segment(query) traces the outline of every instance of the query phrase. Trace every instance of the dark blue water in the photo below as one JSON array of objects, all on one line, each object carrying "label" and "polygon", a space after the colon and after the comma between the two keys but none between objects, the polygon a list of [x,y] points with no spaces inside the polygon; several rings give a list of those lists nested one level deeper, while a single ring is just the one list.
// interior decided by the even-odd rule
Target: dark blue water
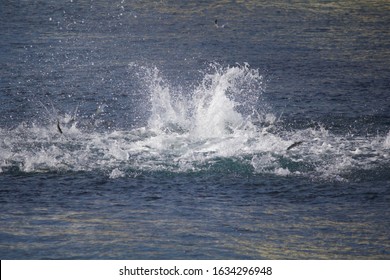
[{"label": "dark blue water", "polygon": [[387,1],[248,1],[241,3],[222,1],[0,1],[0,258],[5,259],[390,259],[390,7]]}]

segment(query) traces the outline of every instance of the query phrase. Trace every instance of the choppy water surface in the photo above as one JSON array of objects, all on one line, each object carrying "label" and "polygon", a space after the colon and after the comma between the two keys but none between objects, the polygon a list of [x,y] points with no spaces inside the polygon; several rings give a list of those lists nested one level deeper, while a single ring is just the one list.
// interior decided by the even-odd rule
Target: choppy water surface
[{"label": "choppy water surface", "polygon": [[74,1],[2,3],[0,33],[0,74],[0,205],[1,209],[0,256],[4,259],[183,259],[187,258],[204,259],[239,258],[258,259],[389,259],[390,237],[390,101],[389,34],[390,8],[386,1],[303,2],[263,1],[228,2],[132,1]]}]

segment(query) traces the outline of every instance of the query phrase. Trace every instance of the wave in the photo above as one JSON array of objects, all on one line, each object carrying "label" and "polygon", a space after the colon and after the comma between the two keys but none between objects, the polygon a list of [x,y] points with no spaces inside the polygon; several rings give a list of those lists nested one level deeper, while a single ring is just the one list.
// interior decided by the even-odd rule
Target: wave
[{"label": "wave", "polygon": [[[58,114],[46,109],[51,115],[46,124],[22,123],[12,129],[0,128],[0,174],[19,172],[31,173],[38,172],[61,172],[94,171],[103,172],[112,178],[138,175],[144,172],[172,172],[176,173],[203,172],[249,174],[271,174],[277,176],[301,176],[319,180],[365,180],[363,174],[376,174],[378,180],[388,179],[389,164],[390,134],[383,136],[359,136],[334,134],[320,125],[303,129],[290,129],[274,114],[264,98],[265,81],[258,69],[253,69],[247,64],[224,67],[218,64],[213,64],[203,72],[200,81],[194,82],[188,87],[175,86],[162,76],[158,68],[131,64],[130,68],[137,73],[137,78],[144,88],[144,94],[148,96],[148,120],[145,126],[125,130],[101,131],[94,129],[88,129],[75,119],[74,114]],[[288,149],[293,143],[301,143],[294,148]]]}]

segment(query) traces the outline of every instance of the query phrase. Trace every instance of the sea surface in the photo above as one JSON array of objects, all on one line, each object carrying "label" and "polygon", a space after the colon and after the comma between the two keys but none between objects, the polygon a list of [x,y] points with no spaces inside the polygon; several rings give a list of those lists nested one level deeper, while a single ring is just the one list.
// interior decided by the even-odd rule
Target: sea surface
[{"label": "sea surface", "polygon": [[390,5],[388,0],[320,1],[184,1],[76,0],[14,1],[0,0],[0,259],[390,259]]}]

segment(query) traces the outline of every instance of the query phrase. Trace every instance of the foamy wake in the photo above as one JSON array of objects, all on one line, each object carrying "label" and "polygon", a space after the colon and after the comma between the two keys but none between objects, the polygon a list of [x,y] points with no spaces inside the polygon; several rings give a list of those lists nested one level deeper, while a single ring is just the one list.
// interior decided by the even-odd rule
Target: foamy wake
[{"label": "foamy wake", "polygon": [[[143,84],[150,101],[150,111],[147,126],[125,131],[111,131],[101,132],[82,129],[76,121],[71,123],[69,115],[56,116],[46,125],[22,124],[13,129],[0,129],[0,172],[44,172],[97,171],[106,173],[111,178],[134,176],[146,171],[193,172],[207,172],[218,166],[224,167],[215,169],[222,173],[243,172],[254,174],[273,174],[277,176],[301,176],[331,180],[351,180],[360,171],[386,166],[389,162],[388,151],[390,147],[390,133],[384,137],[358,137],[334,135],[321,126],[299,130],[284,130],[279,124],[276,117],[263,98],[264,80],[259,71],[246,64],[226,67],[214,64],[205,72],[202,80],[185,89],[172,86],[155,67],[148,68],[132,64],[132,69],[137,69],[139,82]],[[64,124],[61,135],[55,125],[57,117]],[[297,147],[287,151],[287,147],[297,141],[304,141]]]}]

